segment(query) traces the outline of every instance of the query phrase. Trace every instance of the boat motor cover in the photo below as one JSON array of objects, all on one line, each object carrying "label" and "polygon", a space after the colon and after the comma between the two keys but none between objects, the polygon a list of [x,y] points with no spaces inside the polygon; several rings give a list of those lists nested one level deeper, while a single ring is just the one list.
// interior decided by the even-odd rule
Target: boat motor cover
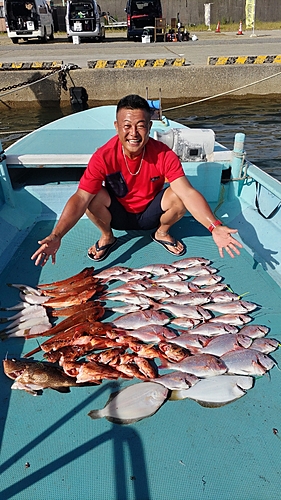
[{"label": "boat motor cover", "polygon": [[154,131],[154,139],[158,140],[164,143],[174,151],[180,159],[182,161],[207,161],[211,156],[214,150],[215,140],[215,132],[211,129],[197,129],[173,128],[168,132],[163,132]]}]

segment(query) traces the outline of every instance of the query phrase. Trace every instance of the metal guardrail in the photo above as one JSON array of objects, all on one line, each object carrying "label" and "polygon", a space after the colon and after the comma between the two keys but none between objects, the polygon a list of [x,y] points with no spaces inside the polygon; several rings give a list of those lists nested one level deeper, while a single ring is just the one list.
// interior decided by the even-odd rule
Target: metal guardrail
[{"label": "metal guardrail", "polygon": [[105,28],[127,28],[127,21],[119,22],[113,18],[110,14],[107,14],[107,16],[105,16],[108,23],[108,24],[105,25]]},{"label": "metal guardrail", "polygon": [[105,25],[104,27],[107,28],[127,28],[127,23],[125,22],[118,22],[114,23],[110,23]]}]

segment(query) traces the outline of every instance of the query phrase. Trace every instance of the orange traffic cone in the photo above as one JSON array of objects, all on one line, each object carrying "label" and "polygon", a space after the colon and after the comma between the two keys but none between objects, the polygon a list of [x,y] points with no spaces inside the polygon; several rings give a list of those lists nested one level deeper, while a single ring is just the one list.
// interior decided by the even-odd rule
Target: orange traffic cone
[{"label": "orange traffic cone", "polygon": [[220,21],[218,21],[217,26],[215,32],[216,33],[221,33],[220,26]]},{"label": "orange traffic cone", "polygon": [[242,26],[242,21],[240,20],[239,28],[237,34],[238,35],[243,35]]}]

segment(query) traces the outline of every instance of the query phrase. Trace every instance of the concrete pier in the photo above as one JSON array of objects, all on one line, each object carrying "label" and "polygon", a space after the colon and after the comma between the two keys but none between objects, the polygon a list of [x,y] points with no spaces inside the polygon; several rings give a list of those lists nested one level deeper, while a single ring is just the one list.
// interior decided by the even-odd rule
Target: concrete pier
[{"label": "concrete pier", "polygon": [[[85,87],[89,100],[104,103],[115,102],[127,93],[139,93],[143,96],[148,86],[150,98],[157,98],[161,87],[162,102],[188,102],[217,95],[234,97],[279,95],[281,79],[281,31],[261,32],[254,38],[248,33],[238,38],[235,33],[218,34],[205,32],[197,34],[198,42],[160,42],[147,44],[128,42],[123,35],[109,36],[103,44],[91,43],[71,44],[61,35],[45,45],[34,42],[21,42],[16,46],[4,35],[0,37],[1,48],[0,55],[0,105],[21,106],[55,104],[69,104],[69,87]],[[63,82],[59,77],[60,69],[65,64],[75,64],[80,69],[71,69],[65,72]]]}]

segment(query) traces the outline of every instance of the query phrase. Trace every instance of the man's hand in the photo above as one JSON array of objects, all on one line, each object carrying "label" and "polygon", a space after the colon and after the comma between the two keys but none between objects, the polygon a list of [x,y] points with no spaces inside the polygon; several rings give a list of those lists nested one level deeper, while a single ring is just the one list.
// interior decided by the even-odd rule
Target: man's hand
[{"label": "man's hand", "polygon": [[61,238],[56,235],[51,234],[44,239],[37,241],[40,245],[39,249],[31,256],[31,260],[35,260],[35,264],[36,266],[40,264],[42,267],[47,263],[49,257],[52,256],[52,264],[55,264],[56,258],[56,254],[60,246],[61,242]]},{"label": "man's hand", "polygon": [[238,248],[242,248],[244,246],[234,238],[232,237],[232,233],[236,233],[239,231],[236,229],[231,229],[226,226],[218,226],[212,230],[212,235],[214,240],[219,249],[219,253],[222,258],[224,257],[223,250],[224,248],[228,254],[233,258],[235,257],[234,252],[238,255],[240,255],[240,252]]}]

